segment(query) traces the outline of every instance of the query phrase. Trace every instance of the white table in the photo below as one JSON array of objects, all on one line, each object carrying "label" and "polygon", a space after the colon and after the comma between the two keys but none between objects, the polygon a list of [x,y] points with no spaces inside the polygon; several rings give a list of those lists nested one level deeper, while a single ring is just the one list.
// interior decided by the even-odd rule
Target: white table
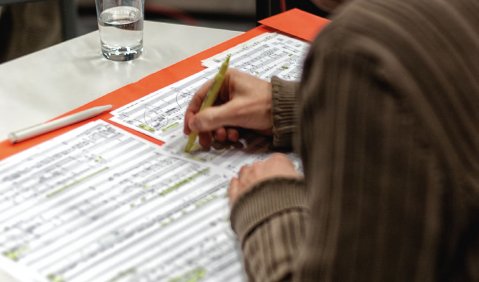
[{"label": "white table", "polygon": [[140,58],[127,62],[121,62],[109,61],[101,55],[98,31],[90,33],[6,63],[0,65],[0,140],[4,140],[9,132],[27,127],[50,119],[93,100],[125,85],[136,81],[150,74],[215,45],[240,34],[242,32],[145,21],[144,29],[144,52]]},{"label": "white table", "polygon": [[[140,58],[127,62],[116,62],[107,60],[101,55],[100,48],[99,36],[97,31],[85,35],[0,65],[0,140],[4,140],[9,132],[48,120],[93,100],[125,85],[136,81],[150,74],[215,45],[240,34],[242,32],[146,21],[144,27],[144,52]],[[0,269],[0,281],[5,282],[16,281],[9,276]]]}]

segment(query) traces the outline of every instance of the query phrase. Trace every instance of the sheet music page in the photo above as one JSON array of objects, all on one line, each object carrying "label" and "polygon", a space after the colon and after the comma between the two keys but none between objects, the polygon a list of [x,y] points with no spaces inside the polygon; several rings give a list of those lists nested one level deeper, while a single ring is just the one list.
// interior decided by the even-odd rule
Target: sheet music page
[{"label": "sheet music page", "polygon": [[301,40],[278,33],[265,33],[205,60],[201,61],[204,67],[218,67],[225,59],[229,53],[231,57],[230,67],[242,70],[250,74],[269,81],[273,75],[286,80],[290,80],[299,81],[301,77],[303,62],[306,54],[309,49],[310,44]]},{"label": "sheet music page", "polygon": [[[153,144],[103,121],[93,122],[13,156],[0,162],[0,267],[16,273],[19,281],[43,281],[56,282],[79,281],[245,281],[239,250],[229,224],[229,211],[226,192],[231,177],[236,174],[242,165],[267,158],[271,153],[268,148],[269,139],[253,135],[247,136],[237,143],[224,145],[215,144],[209,152],[196,147],[190,155],[183,152],[187,138],[182,133],[184,112],[192,96],[200,86],[215,75],[226,54],[232,54],[231,66],[268,80],[273,75],[295,80],[299,79],[302,61],[309,44],[283,35],[273,33],[263,35],[204,61],[209,68],[139,99],[112,112],[112,120],[165,142],[164,146]],[[299,166],[298,158],[290,154],[291,159]]]},{"label": "sheet music page", "polygon": [[309,47],[308,43],[277,33],[265,33],[204,61],[204,64],[210,67],[193,75],[161,89],[111,112],[113,121],[165,142],[185,138],[182,131],[184,113],[194,93],[206,82],[214,77],[218,70],[219,66],[224,60],[227,54],[231,54],[230,66],[267,80],[270,80],[273,75],[277,75],[283,79],[296,80],[300,79],[303,61],[305,55]]},{"label": "sheet music page", "polygon": [[6,267],[5,260],[36,275],[35,281],[63,282],[68,281],[243,281],[241,261],[236,242],[229,225],[226,191],[232,173],[218,166],[172,155],[161,148],[102,121],[93,122],[4,160],[0,164],[0,251],[2,255],[0,266]]},{"label": "sheet music page", "polygon": [[166,142],[173,139],[184,136],[183,131],[183,120],[185,111],[192,96],[197,90],[202,85],[214,76],[218,72],[217,68],[209,68],[193,75],[143,97],[111,112],[113,116],[111,120],[155,138]]}]

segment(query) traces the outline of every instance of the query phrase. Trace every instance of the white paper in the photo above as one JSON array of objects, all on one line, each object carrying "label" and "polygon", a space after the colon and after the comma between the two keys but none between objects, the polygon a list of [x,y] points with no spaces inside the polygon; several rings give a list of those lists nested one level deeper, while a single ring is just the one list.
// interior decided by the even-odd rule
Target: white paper
[{"label": "white paper", "polygon": [[123,125],[131,128],[162,141],[168,141],[183,136],[183,126],[184,114],[191,98],[198,88],[214,76],[217,72],[217,68],[209,68],[152,93],[128,104],[111,112],[113,116],[111,120]]},{"label": "white paper", "polygon": [[[244,281],[239,249],[229,225],[229,208],[227,203],[226,190],[231,177],[236,174],[242,165],[267,158],[270,154],[267,138],[248,136],[239,142],[222,148],[215,146],[208,152],[196,147],[190,155],[182,152],[187,140],[182,131],[184,112],[191,98],[200,86],[215,75],[226,54],[232,54],[231,65],[267,80],[273,75],[295,80],[299,79],[302,61],[309,44],[278,34],[265,34],[205,61],[209,68],[133,102],[112,112],[114,121],[166,142],[161,148],[103,121],[92,122],[0,162],[0,269],[6,269],[20,281],[48,281],[52,282],[85,281]],[[299,164],[298,159],[291,154],[292,160]]]},{"label": "white paper", "polygon": [[265,33],[205,60],[201,63],[206,67],[218,67],[225,59],[228,54],[231,54],[230,67],[241,70],[258,77],[269,81],[273,75],[286,80],[290,80],[299,81],[301,77],[304,58],[310,46],[309,43],[278,33]]},{"label": "white paper", "polygon": [[48,281],[179,281],[240,281],[244,280],[236,241],[229,226],[226,192],[231,173],[216,166],[169,154],[157,146],[104,122],[100,121],[88,124],[0,162],[0,251],[3,256],[23,269],[27,269]]},{"label": "white paper", "polygon": [[278,75],[284,79],[299,80],[304,57],[310,44],[287,36],[275,33],[265,33],[246,42],[206,60],[202,63],[210,67],[204,70],[143,97],[111,112],[113,116],[111,120],[162,141],[167,142],[184,138],[183,129],[184,115],[189,102],[199,88],[216,74],[220,65],[224,60],[227,54],[232,54],[230,66],[267,80],[274,75]]}]

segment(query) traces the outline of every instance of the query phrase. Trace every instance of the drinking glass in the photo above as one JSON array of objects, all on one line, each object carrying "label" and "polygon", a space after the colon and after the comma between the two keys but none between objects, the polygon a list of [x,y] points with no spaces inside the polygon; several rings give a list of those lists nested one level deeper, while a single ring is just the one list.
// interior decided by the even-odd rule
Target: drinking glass
[{"label": "drinking glass", "polygon": [[139,57],[143,51],[143,30],[144,8],[144,0],[95,0],[98,22],[102,53],[105,58],[116,61],[128,61]]}]

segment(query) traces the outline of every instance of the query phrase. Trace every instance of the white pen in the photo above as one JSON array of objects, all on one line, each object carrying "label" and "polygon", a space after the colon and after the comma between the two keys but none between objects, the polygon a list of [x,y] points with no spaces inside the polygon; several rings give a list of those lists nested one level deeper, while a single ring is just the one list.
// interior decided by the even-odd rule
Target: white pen
[{"label": "white pen", "polygon": [[111,109],[113,105],[106,105],[104,106],[98,106],[70,115],[48,122],[36,125],[20,130],[13,132],[8,135],[8,138],[11,143],[16,143],[57,129],[91,118]]}]

